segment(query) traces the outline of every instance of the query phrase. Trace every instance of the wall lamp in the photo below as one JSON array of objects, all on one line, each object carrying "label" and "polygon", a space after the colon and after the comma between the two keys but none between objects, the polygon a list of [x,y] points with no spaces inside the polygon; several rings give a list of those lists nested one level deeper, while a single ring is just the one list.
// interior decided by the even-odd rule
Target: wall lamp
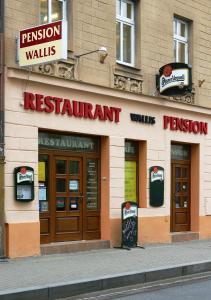
[{"label": "wall lamp", "polygon": [[99,49],[92,51],[84,53],[79,55],[75,55],[75,58],[79,59],[80,57],[90,54],[97,52],[99,53],[99,57],[100,63],[104,63],[105,58],[108,56],[107,48],[105,47],[100,47]]}]

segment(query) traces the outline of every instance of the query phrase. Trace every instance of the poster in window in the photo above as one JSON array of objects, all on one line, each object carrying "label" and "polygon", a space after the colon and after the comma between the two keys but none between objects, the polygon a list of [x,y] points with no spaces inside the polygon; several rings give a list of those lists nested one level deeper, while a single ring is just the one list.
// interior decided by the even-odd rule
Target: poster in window
[{"label": "poster in window", "polygon": [[125,161],[125,201],[129,201],[136,202],[137,200],[137,187],[136,183],[137,179],[136,165],[136,161]]},{"label": "poster in window", "polygon": [[39,176],[38,180],[41,181],[45,181],[46,180],[45,175],[45,162],[39,162],[38,169],[38,178]]},{"label": "poster in window", "polygon": [[98,207],[98,161],[94,159],[87,159],[87,172],[86,191],[87,205],[87,209],[94,210],[96,210]]},{"label": "poster in window", "polygon": [[47,190],[45,185],[39,185],[39,201],[46,201],[47,199]]}]

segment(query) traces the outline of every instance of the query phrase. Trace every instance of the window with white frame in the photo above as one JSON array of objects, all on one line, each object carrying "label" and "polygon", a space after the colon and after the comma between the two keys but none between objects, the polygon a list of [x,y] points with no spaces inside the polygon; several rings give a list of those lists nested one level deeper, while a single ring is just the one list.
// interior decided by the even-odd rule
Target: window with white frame
[{"label": "window with white frame", "polygon": [[120,63],[132,66],[134,65],[135,40],[135,5],[134,1],[126,0],[116,0],[116,59],[118,63]]},{"label": "window with white frame", "polygon": [[185,63],[187,64],[189,59],[188,56],[188,22],[182,20],[177,18],[174,18],[174,51],[175,61],[178,62]]},{"label": "window with white frame", "polygon": [[40,0],[40,23],[43,24],[57,21],[58,20],[66,20],[66,0]]}]

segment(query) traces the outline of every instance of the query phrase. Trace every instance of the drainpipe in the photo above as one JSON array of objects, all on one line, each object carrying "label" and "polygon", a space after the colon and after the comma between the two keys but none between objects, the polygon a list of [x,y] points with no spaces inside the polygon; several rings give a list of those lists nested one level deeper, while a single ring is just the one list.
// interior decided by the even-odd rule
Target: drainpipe
[{"label": "drainpipe", "polygon": [[5,242],[4,229],[5,225],[4,218],[4,165],[5,161],[4,154],[4,82],[4,67],[5,63],[4,58],[4,0],[0,0],[0,258],[3,258],[5,255]]}]

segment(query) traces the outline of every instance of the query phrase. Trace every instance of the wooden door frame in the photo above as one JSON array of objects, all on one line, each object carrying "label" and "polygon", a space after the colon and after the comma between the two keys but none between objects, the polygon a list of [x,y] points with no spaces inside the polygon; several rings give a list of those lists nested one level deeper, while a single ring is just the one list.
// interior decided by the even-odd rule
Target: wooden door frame
[{"label": "wooden door frame", "polygon": [[[173,179],[174,181],[173,172],[173,166],[174,164],[183,165],[188,165],[189,167],[189,213],[189,229],[186,231],[190,231],[191,229],[191,210],[192,206],[191,202],[191,159],[189,160],[171,160],[171,202],[170,209],[171,213],[170,220],[170,231],[172,232],[176,232],[173,230],[174,222],[174,216],[173,218],[174,212],[173,202],[174,197],[173,192],[173,183],[174,185]],[[183,231],[179,231],[177,232],[181,232]]]},{"label": "wooden door frame", "polygon": [[[38,155],[48,155],[49,159],[49,166],[50,166],[49,170],[49,212],[40,212],[39,217],[40,219],[49,218],[49,236],[41,235],[41,243],[48,243],[55,242],[54,238],[56,235],[55,224],[56,214],[56,210],[52,208],[55,203],[50,202],[50,195],[53,195],[54,190],[53,185],[53,180],[50,179],[54,177],[55,169],[53,162],[56,156],[65,157],[76,157],[82,159],[82,179],[83,183],[82,189],[85,196],[86,194],[86,162],[87,158],[98,159],[99,162],[98,167],[98,185],[99,197],[98,210],[94,212],[98,212],[100,218],[101,220],[101,182],[100,178],[101,174],[100,148],[98,153],[96,152],[90,153],[92,152],[74,152],[66,150],[50,149],[45,149],[39,148]],[[86,202],[84,200],[83,203],[82,221],[84,224]],[[84,227],[82,224],[82,235],[84,235]],[[100,231],[101,233],[101,221],[100,223]],[[101,234],[99,233],[99,239]]]}]

